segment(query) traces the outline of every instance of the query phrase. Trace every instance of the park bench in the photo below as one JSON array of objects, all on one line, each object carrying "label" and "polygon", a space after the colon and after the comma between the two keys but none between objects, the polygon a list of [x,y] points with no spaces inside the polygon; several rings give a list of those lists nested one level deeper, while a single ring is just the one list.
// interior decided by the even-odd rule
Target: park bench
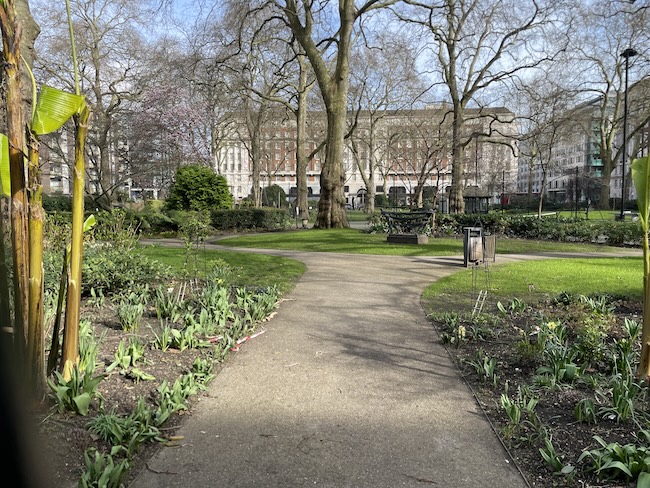
[{"label": "park bench", "polygon": [[387,241],[391,243],[416,244],[424,244],[428,243],[428,236],[433,225],[434,214],[432,210],[422,210],[405,212],[393,211],[389,211],[382,209],[381,216],[388,228],[388,232]]}]

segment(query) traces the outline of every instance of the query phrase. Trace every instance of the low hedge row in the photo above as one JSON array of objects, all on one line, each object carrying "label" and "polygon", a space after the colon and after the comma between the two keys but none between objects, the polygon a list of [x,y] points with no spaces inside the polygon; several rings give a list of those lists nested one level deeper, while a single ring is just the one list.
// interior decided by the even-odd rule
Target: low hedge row
[{"label": "low hedge row", "polygon": [[[125,215],[123,223],[134,226],[138,233],[149,235],[176,235],[189,219],[207,219],[212,227],[217,230],[232,231],[261,230],[279,230],[288,228],[294,223],[288,209],[264,208],[238,208],[236,209],[221,209],[215,210],[202,216],[196,212],[176,211],[163,212],[152,210],[143,210],[139,211],[125,210]],[[56,222],[70,221],[71,213],[67,211],[55,210],[48,212],[48,218]],[[98,212],[86,212],[87,214],[94,213],[98,221],[110,221],[112,217],[110,213],[103,211]]]},{"label": "low hedge row", "polygon": [[484,233],[529,239],[592,243],[604,243],[615,246],[640,246],[643,235],[639,222],[573,219],[550,216],[538,218],[532,216],[514,215],[495,213],[489,213],[478,216],[467,214],[437,214],[434,234],[439,235],[462,235],[464,227],[482,227]]},{"label": "low hedge row", "polygon": [[288,228],[291,224],[291,217],[287,209],[265,208],[238,208],[236,209],[221,209],[213,210],[211,214],[211,223],[214,228],[218,230],[279,230]]}]

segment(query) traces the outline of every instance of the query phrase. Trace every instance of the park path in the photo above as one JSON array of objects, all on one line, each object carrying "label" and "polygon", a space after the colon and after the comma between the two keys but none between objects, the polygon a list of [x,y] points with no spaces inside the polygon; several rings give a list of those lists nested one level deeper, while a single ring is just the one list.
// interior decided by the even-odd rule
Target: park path
[{"label": "park path", "polygon": [[[263,326],[264,334],[245,344],[220,371],[181,428],[182,447],[162,447],[135,480],[130,488],[193,487],[299,487],[303,486],[377,488],[436,486],[450,488],[480,487],[522,488],[527,486],[460,377],[420,306],[420,294],[428,284],[462,268],[462,257],[404,257],[256,250],[247,250],[291,257],[304,262],[308,269],[272,319]],[[497,263],[529,258],[525,256],[499,257]]]}]

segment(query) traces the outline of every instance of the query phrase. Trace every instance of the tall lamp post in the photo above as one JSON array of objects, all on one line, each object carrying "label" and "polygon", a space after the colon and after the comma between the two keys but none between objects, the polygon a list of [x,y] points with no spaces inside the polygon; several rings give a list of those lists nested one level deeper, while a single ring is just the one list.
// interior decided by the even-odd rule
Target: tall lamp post
[{"label": "tall lamp post", "polygon": [[621,163],[622,164],[621,203],[619,220],[624,220],[625,194],[625,165],[627,157],[627,125],[628,103],[628,80],[629,58],[639,54],[632,48],[626,48],[620,55],[625,58],[624,102],[623,125],[623,137]]}]

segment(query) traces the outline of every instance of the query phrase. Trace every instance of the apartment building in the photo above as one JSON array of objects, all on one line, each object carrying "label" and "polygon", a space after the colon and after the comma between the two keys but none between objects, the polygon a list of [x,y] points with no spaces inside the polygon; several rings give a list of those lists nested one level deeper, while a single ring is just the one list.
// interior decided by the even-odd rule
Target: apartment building
[{"label": "apartment building", "polygon": [[[547,202],[588,202],[595,204],[600,195],[600,187],[604,167],[600,152],[600,125],[603,121],[601,102],[602,98],[596,98],[567,110],[558,126],[551,129],[552,135],[547,135],[539,151],[546,151],[548,156],[531,156],[531,151],[525,144],[522,149],[517,176],[517,193],[539,195],[544,183]],[[625,167],[625,198],[627,202],[637,197],[629,173],[631,159],[647,155],[649,150],[650,130],[649,122],[627,143],[627,155]],[[630,131],[650,114],[649,80],[647,79],[634,85],[629,91],[630,105],[628,116],[628,131]],[[609,196],[614,201],[620,201],[623,193],[622,158],[618,157],[616,166],[611,174]],[[613,147],[614,152],[621,150],[623,138],[622,129],[616,131]],[[612,120],[605,120],[605,124],[613,124],[614,108],[613,102],[607,117]],[[622,120],[622,105],[619,110]]]},{"label": "apartment building", "polygon": [[[452,114],[448,105],[442,104],[420,109],[349,113],[350,134],[347,140],[342,162],[345,170],[344,192],[347,204],[355,208],[362,207],[370,194],[384,194],[393,205],[420,204],[416,200],[419,190],[426,196],[438,195],[438,201],[444,206],[445,197],[451,184],[451,126]],[[515,142],[518,132],[512,111],[502,107],[468,108],[465,117],[465,126],[461,141],[464,147],[463,168],[463,183],[465,187],[478,188],[496,203],[504,191],[514,192],[517,175],[517,151]],[[260,183],[262,188],[277,184],[293,199],[296,194],[296,127],[294,118],[276,114],[265,121],[260,132]],[[251,140],[243,123],[238,123],[224,143],[216,159],[216,170],[228,180],[235,202],[240,202],[250,194],[252,186]],[[324,150],[319,150],[325,137],[325,118],[323,113],[311,112],[309,117],[306,153],[314,153],[307,166],[307,183],[310,195],[316,198],[320,193],[320,175]]]}]

